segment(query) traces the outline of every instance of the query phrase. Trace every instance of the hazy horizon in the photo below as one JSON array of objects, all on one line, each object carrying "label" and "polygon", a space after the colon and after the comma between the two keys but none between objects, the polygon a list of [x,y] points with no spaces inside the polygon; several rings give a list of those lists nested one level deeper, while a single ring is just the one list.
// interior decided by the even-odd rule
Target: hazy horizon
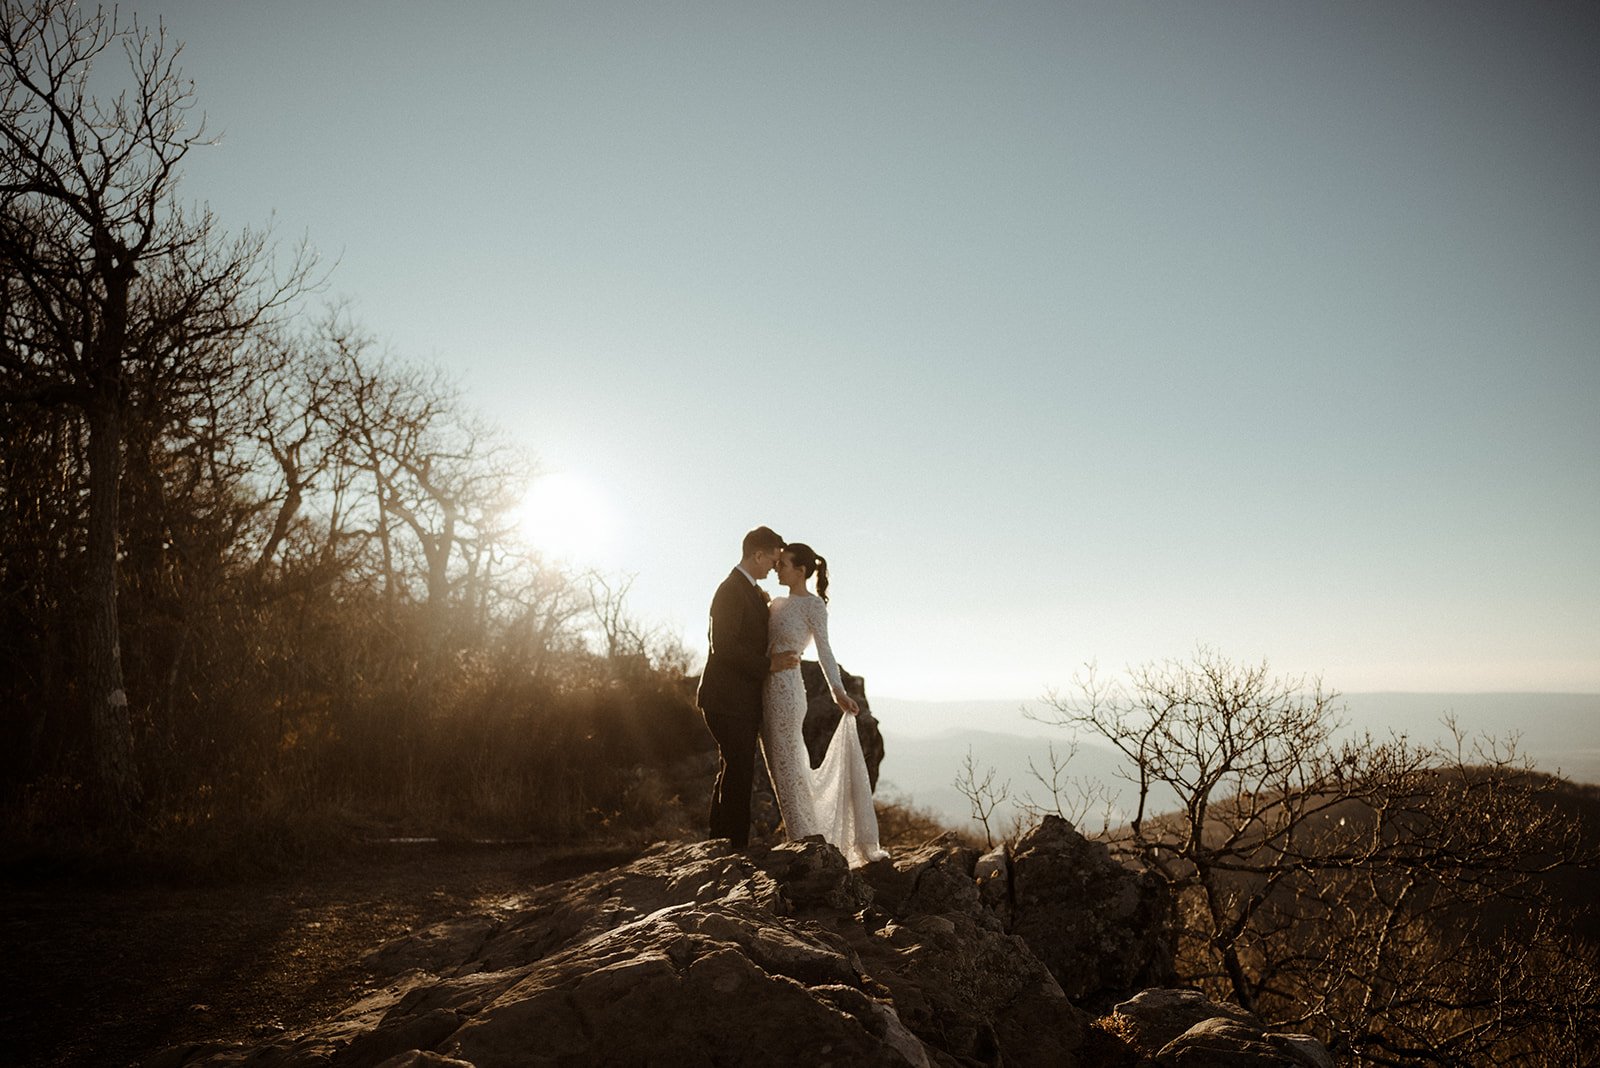
[{"label": "hazy horizon", "polygon": [[[968,804],[953,784],[969,745],[978,768],[995,767],[997,784],[1010,782],[1014,799],[1029,788],[1036,796],[1043,792],[1027,768],[1028,759],[1041,760],[1053,741],[1063,752],[1074,736],[1069,731],[1023,717],[1005,701],[925,702],[874,696],[868,679],[867,693],[885,741],[885,756],[881,771],[880,794],[931,809],[960,825],[968,821]],[[1538,770],[1580,783],[1600,784],[1600,694],[1500,693],[1349,693],[1339,699],[1345,734],[1369,729],[1380,738],[1392,730],[1420,743],[1445,738],[1444,716],[1451,713],[1468,737],[1518,735],[1518,751]],[[1080,753],[1068,767],[1069,775],[1097,778],[1126,793],[1125,784],[1114,777],[1119,758],[1105,744],[1080,734]]]}]

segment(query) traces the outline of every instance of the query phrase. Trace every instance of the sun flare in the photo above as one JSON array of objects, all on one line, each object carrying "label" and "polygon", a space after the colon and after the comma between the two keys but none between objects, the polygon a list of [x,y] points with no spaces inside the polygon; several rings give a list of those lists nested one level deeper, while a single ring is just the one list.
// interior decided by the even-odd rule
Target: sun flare
[{"label": "sun flare", "polygon": [[533,484],[518,509],[518,526],[526,543],[549,558],[571,563],[591,564],[601,562],[615,537],[617,524],[615,512],[603,491],[583,476],[568,472],[557,472],[539,477]]}]

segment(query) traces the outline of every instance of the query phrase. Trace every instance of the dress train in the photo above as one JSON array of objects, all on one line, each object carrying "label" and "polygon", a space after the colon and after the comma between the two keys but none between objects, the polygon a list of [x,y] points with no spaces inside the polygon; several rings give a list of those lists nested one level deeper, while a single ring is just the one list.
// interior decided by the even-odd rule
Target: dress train
[{"label": "dress train", "polygon": [[[807,703],[802,673],[796,668],[768,675],[765,688],[761,743],[788,836],[793,840],[818,833],[841,850],[852,867],[888,856],[881,847],[870,782],[853,715],[842,714],[821,766],[813,771],[803,734]],[[828,642],[825,605],[817,596],[806,594],[776,599],[771,605],[770,652],[801,652],[814,641],[828,683],[835,693],[845,692],[839,670]]]}]

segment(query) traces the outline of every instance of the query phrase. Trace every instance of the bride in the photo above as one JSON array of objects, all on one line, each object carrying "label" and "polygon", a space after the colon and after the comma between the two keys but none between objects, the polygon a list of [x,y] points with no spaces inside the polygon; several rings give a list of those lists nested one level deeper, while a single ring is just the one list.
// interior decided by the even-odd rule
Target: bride
[{"label": "bride", "polygon": [[[778,556],[777,575],[790,594],[774,599],[770,605],[769,654],[801,652],[813,642],[836,703],[843,711],[821,767],[812,770],[803,734],[807,703],[802,671],[797,667],[769,674],[765,682],[761,743],[786,831],[791,840],[819,834],[839,848],[852,867],[889,856],[880,846],[869,777],[856,728],[857,704],[846,691],[827,637],[827,563],[806,544],[787,545]],[[815,574],[817,593],[807,590],[807,582]]]}]

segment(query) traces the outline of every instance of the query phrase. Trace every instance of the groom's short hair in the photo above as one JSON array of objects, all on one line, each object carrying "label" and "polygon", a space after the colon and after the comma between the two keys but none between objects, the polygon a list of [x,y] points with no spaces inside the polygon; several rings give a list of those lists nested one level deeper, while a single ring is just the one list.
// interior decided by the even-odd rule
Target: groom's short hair
[{"label": "groom's short hair", "polygon": [[778,534],[768,527],[760,526],[747,533],[744,537],[742,545],[742,555],[749,556],[754,553],[783,548],[786,543]]}]

